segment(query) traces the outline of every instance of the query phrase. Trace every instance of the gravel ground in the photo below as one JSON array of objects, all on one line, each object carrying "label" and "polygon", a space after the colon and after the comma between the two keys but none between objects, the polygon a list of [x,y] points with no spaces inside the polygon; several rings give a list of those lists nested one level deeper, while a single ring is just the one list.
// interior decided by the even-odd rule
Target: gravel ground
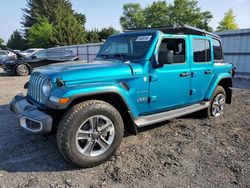
[{"label": "gravel ground", "polygon": [[241,88],[234,91],[233,103],[226,108],[225,115],[219,119],[202,119],[196,114],[187,116],[152,126],[142,131],[136,136],[127,134],[116,155],[109,161],[97,167],[86,169],[79,169],[68,164],[64,161],[57,149],[55,135],[47,137],[28,133],[18,126],[18,119],[10,112],[8,104],[12,97],[23,90],[23,85],[28,79],[28,77],[19,77],[13,76],[0,72],[0,181],[0,187],[82,187],[250,187],[250,91],[243,88],[250,88],[250,81],[235,81],[235,86]]}]

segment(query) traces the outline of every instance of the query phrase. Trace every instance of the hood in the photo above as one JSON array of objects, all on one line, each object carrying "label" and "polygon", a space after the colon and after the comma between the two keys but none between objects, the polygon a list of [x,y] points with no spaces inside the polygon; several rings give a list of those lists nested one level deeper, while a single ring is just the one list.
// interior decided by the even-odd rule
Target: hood
[{"label": "hood", "polygon": [[6,50],[10,51],[15,54],[18,58],[24,58],[25,56],[9,48],[5,47]]},{"label": "hood", "polygon": [[34,72],[38,72],[44,75],[48,76],[55,81],[58,76],[66,85],[69,84],[73,84],[85,82],[105,81],[111,80],[128,78],[129,77],[133,74],[133,70],[131,65],[118,60],[95,60],[90,63],[82,62],[84,61],[74,62],[70,62],[55,64],[41,68],[35,70]]}]

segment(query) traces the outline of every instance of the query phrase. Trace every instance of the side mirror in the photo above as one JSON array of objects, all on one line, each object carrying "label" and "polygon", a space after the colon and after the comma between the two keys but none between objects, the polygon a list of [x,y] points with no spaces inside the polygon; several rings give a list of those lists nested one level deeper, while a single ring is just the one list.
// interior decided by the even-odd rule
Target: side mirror
[{"label": "side mirror", "polygon": [[168,64],[172,64],[173,62],[173,51],[169,50],[164,50],[166,51],[159,51],[158,54],[158,63],[161,65]]},{"label": "side mirror", "polygon": [[38,57],[35,55],[31,57],[33,58],[31,59],[36,59]]}]

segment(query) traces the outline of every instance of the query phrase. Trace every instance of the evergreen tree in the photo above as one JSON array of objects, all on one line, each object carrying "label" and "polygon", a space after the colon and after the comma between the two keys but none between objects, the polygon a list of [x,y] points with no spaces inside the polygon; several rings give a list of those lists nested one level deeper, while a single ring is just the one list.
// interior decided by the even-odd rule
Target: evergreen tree
[{"label": "evergreen tree", "polygon": [[29,37],[29,29],[34,25],[39,23],[39,18],[43,17],[47,19],[49,24],[53,26],[53,30],[49,40],[52,46],[57,45],[71,45],[83,43],[85,42],[85,32],[84,25],[86,20],[85,15],[76,13],[72,10],[72,6],[69,0],[27,0],[27,8],[23,10],[24,12],[23,21],[22,23],[25,28],[25,36],[31,40],[31,37]]},{"label": "evergreen tree", "polygon": [[110,26],[111,27],[101,29],[99,32],[99,39],[100,43],[103,39],[107,39],[110,35],[115,34],[120,32],[118,31],[112,27]]},{"label": "evergreen tree", "polygon": [[17,30],[15,30],[11,36],[7,43],[7,47],[12,48],[10,49],[22,50],[26,49],[26,42],[23,38],[19,31]]},{"label": "evergreen tree", "polygon": [[94,30],[87,31],[86,35],[87,43],[96,43],[100,42],[99,35],[99,31],[96,29],[92,29]]},{"label": "evergreen tree", "polygon": [[28,31],[28,36],[27,41],[28,39],[28,45],[29,43],[30,47],[35,47],[44,48],[51,47],[51,37],[53,33],[53,26],[48,22],[47,18],[39,18],[37,23],[30,27],[30,28]]},{"label": "evergreen tree", "polygon": [[0,40],[0,49],[4,47],[4,41],[1,37]]},{"label": "evergreen tree", "polygon": [[239,29],[238,25],[235,20],[236,16],[235,17],[232,9],[229,9],[225,14],[223,19],[222,20],[219,24],[217,28],[217,31],[233,30],[235,30]]}]

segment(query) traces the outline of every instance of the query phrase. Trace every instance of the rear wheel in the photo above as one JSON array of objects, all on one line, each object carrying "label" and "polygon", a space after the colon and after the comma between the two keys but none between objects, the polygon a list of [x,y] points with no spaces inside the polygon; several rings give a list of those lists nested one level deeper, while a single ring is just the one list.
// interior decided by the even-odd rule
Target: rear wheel
[{"label": "rear wheel", "polygon": [[30,71],[27,65],[23,64],[21,64],[17,66],[16,70],[16,74],[20,76],[26,76],[30,74]]},{"label": "rear wheel", "polygon": [[218,117],[222,115],[223,115],[225,107],[226,101],[226,94],[225,89],[221,86],[217,86],[216,90],[215,90],[213,95],[210,101],[210,106],[207,110],[207,113],[209,117]]},{"label": "rear wheel", "polygon": [[61,152],[65,159],[72,162],[78,166],[83,167],[90,167],[95,166],[107,160],[112,156],[119,146],[123,138],[123,134],[124,130],[122,118],[118,111],[114,107],[107,103],[102,101],[92,100],[81,103],[74,106],[65,114],[60,123],[57,132],[57,138],[58,146]]}]

